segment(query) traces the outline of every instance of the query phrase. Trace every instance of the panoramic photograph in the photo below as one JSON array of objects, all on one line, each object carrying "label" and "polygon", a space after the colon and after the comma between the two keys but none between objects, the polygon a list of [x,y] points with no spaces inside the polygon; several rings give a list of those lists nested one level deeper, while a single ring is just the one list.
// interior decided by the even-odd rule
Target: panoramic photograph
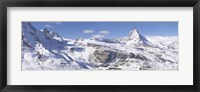
[{"label": "panoramic photograph", "polygon": [[157,71],[172,70],[178,70],[179,65],[178,40],[178,21],[166,22],[157,22],[159,21],[151,22],[147,21],[147,22],[140,21],[134,22],[97,22],[83,22],[85,21],[77,22],[67,22],[37,21],[25,21],[21,23],[22,32],[21,67],[22,71],[31,71],[54,70],[59,71],[63,70],[67,71],[71,71],[78,70],[76,71],[93,70],[98,71],[105,70],[109,71],[110,70],[126,71],[127,70],[131,71],[144,70],[146,71],[151,70]]}]

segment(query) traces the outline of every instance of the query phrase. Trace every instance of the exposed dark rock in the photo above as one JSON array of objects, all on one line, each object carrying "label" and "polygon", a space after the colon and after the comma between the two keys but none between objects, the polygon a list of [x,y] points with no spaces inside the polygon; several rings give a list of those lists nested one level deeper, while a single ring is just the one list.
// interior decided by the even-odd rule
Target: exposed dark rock
[{"label": "exposed dark rock", "polygon": [[45,61],[45,59],[38,51],[37,53],[38,59],[41,61]]},{"label": "exposed dark rock", "polygon": [[120,68],[111,67],[111,68],[106,69],[108,70],[121,70],[121,68]]},{"label": "exposed dark rock", "polygon": [[129,55],[125,53],[116,53],[116,57],[120,59],[125,59],[129,57]]},{"label": "exposed dark rock", "polygon": [[106,63],[110,62],[116,58],[116,53],[112,52],[114,51],[105,50],[101,51],[102,50],[97,50],[94,52],[95,62]]},{"label": "exposed dark rock", "polygon": [[136,55],[136,57],[134,58],[147,61],[148,60],[145,56],[141,55]]},{"label": "exposed dark rock", "polygon": [[32,48],[30,44],[23,40],[25,39],[22,39],[22,40],[22,45],[27,47]]}]

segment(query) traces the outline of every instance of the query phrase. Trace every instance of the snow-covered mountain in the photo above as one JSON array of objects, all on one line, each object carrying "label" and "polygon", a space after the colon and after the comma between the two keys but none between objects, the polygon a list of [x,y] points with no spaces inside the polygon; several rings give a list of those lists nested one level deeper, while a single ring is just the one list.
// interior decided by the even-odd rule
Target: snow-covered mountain
[{"label": "snow-covered mountain", "polygon": [[47,29],[40,31],[35,28],[28,22],[23,22],[22,25],[22,70],[89,70],[148,70],[178,70],[178,37],[167,37],[149,36],[146,38],[139,33],[137,29],[133,29],[126,37],[114,39],[87,39],[79,38],[75,40],[61,37],[58,33],[50,31]]},{"label": "snow-covered mountain", "polygon": [[122,38],[118,38],[117,40],[124,44],[128,45],[132,45],[137,47],[142,45],[145,46],[150,46],[153,44],[147,40],[147,39],[140,34],[136,28],[133,28],[130,32],[128,36]]}]

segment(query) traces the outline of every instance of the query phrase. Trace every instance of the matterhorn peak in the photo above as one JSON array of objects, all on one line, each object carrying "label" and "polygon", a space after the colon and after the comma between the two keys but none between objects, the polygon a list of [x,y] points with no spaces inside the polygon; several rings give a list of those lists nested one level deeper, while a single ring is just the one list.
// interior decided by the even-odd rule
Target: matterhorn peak
[{"label": "matterhorn peak", "polygon": [[133,28],[130,32],[126,40],[126,44],[139,45],[137,44],[142,45],[140,44],[146,45],[150,45],[150,43],[146,38],[142,36],[136,28]]},{"label": "matterhorn peak", "polygon": [[137,29],[135,28],[134,28],[130,31],[129,36],[130,39],[135,38],[139,38],[140,35]]},{"label": "matterhorn peak", "polygon": [[130,35],[132,33],[138,33],[138,30],[135,28],[134,28],[130,31]]}]

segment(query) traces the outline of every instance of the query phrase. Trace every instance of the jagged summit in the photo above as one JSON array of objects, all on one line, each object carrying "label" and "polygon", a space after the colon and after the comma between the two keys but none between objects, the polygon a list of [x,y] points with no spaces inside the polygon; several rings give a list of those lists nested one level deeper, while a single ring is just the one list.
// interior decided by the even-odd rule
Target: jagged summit
[{"label": "jagged summit", "polygon": [[139,33],[137,29],[135,28],[134,28],[130,31],[129,36],[131,38],[139,37],[140,34]]},{"label": "jagged summit", "polygon": [[63,39],[57,32],[49,31],[49,30],[45,28],[43,31],[43,32],[46,36],[48,38],[56,40],[62,42],[63,40]]},{"label": "jagged summit", "polygon": [[141,46],[139,45],[150,46],[151,45],[151,41],[150,43],[146,38],[142,36],[136,28],[133,28],[128,35],[129,36],[127,36],[122,39],[121,38],[121,42],[122,42],[128,45]]}]

